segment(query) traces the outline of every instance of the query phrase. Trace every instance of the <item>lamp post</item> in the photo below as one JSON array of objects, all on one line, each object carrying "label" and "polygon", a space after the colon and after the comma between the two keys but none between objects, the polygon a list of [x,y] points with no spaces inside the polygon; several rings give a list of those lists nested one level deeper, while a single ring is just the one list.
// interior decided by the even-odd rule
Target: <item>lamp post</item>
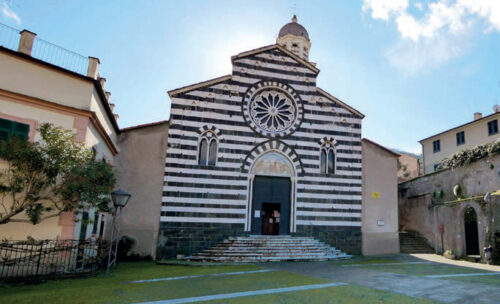
[{"label": "lamp post", "polygon": [[107,266],[107,270],[109,273],[110,268],[116,264],[117,256],[117,252],[119,239],[120,224],[118,220],[121,215],[122,210],[126,205],[131,196],[130,194],[120,189],[119,189],[112,192],[111,195],[114,207],[112,226],[111,242],[109,250],[108,261]]}]

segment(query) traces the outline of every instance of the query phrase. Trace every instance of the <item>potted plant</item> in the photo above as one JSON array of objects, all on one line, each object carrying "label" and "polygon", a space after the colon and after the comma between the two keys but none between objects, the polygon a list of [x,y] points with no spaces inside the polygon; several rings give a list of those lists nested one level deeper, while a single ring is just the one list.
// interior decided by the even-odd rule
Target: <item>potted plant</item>
[{"label": "potted plant", "polygon": [[446,258],[451,259],[455,259],[455,256],[452,250],[446,250],[443,255]]}]

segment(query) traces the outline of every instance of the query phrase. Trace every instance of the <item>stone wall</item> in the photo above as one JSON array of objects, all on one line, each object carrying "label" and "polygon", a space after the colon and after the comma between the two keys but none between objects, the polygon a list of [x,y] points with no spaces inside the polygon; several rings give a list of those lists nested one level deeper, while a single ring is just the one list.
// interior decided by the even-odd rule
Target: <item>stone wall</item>
[{"label": "stone wall", "polygon": [[337,226],[313,226],[297,225],[297,232],[292,234],[294,236],[304,236],[313,237],[346,253],[351,254],[361,254],[361,227]]},{"label": "stone wall", "polygon": [[[425,175],[421,177],[399,184],[399,221],[401,230],[412,230],[421,233],[431,245],[440,251],[452,249],[457,256],[466,256],[465,240],[464,211],[470,206],[477,212],[478,223],[479,246],[483,257],[483,247],[488,243],[487,225],[490,211],[496,219],[492,225],[493,233],[500,233],[500,197],[495,197],[491,210],[489,205],[485,203],[482,198],[467,200],[451,205],[441,205],[433,208],[432,205],[453,201],[457,199],[453,193],[454,185],[460,185],[465,197],[482,196],[487,192],[492,192],[500,189],[500,156],[492,158],[481,160],[462,168],[448,169]],[[444,248],[441,244],[441,236],[439,230],[440,225],[444,226],[443,242]]]},{"label": "stone wall", "polygon": [[160,225],[160,232],[158,240],[157,255],[157,260],[176,258],[176,254],[185,254],[189,255],[201,252],[205,249],[209,248],[229,237],[236,236],[248,236],[250,232],[245,232],[243,224],[202,223],[177,222],[162,222]]}]

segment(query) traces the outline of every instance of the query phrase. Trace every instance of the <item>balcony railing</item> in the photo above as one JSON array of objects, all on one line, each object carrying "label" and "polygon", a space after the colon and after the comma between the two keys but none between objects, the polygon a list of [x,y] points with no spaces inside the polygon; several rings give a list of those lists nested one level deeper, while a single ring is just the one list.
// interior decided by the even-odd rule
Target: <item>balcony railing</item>
[{"label": "balcony railing", "polygon": [[[61,47],[39,38],[35,37],[32,47],[31,55],[32,57],[68,70],[87,76],[87,71],[89,62],[89,58],[77,53]],[[6,25],[0,23],[0,46],[1,46],[14,51],[18,51],[21,38],[21,31]]]}]

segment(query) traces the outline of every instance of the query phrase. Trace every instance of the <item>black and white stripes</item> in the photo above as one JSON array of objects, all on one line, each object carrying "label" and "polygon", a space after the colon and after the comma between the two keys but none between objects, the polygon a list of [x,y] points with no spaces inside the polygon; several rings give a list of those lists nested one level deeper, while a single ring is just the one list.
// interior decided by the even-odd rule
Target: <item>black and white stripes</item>
[{"label": "black and white stripes", "polygon": [[[293,206],[292,233],[298,225],[361,226],[361,114],[316,87],[316,72],[277,47],[254,53],[248,51],[246,56],[233,58],[233,71],[231,77],[222,77],[214,81],[208,81],[201,85],[190,86],[170,92],[172,104],[168,147],[166,159],[161,222],[187,222],[244,224],[248,230],[248,219],[250,167],[257,158],[268,151],[277,151],[290,159],[297,175],[292,178],[295,191]],[[297,105],[297,119],[291,128],[272,137],[267,134],[256,132],[257,127],[248,115],[245,107],[256,92],[267,87],[278,88],[288,94]],[[199,165],[197,161],[198,146],[200,135],[207,131],[213,131],[219,140],[216,166]],[[334,174],[320,174],[320,148],[325,141],[335,142],[336,166]]]}]

